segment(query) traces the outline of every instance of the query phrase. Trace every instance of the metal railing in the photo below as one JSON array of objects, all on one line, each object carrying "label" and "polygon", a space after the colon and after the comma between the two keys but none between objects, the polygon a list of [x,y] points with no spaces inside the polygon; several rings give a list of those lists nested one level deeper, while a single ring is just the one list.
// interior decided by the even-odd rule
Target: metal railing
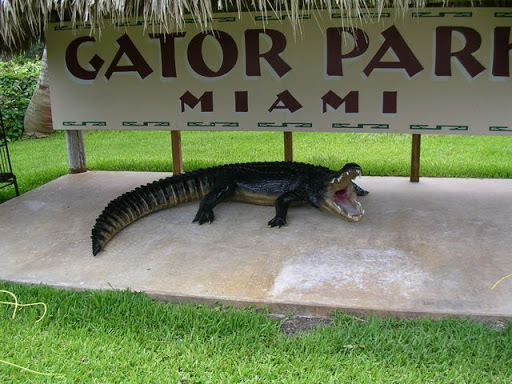
[{"label": "metal railing", "polygon": [[16,177],[13,173],[9,153],[5,128],[3,121],[2,112],[0,108],[0,189],[8,186],[13,185],[17,196],[20,194]]}]

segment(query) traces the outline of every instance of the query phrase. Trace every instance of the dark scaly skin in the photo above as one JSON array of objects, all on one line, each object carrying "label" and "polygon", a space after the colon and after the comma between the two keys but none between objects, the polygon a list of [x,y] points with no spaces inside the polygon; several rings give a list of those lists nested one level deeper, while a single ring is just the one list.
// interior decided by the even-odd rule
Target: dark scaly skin
[{"label": "dark scaly skin", "polygon": [[227,198],[262,205],[276,205],[276,215],[267,224],[272,227],[280,227],[286,225],[287,210],[291,204],[308,203],[315,207],[339,216],[350,221],[360,221],[364,213],[355,196],[363,196],[369,193],[353,183],[352,179],[361,174],[361,169],[357,164],[349,163],[337,172],[324,167],[300,163],[280,162],[262,162],[256,163],[232,164],[195,171],[162,179],[137,188],[118,197],[110,202],[98,218],[92,230],[92,242],[93,254],[97,255],[115,235],[127,226],[138,219],[154,212],[188,202],[202,200],[193,222],[210,223],[214,220],[213,208],[219,203]]}]

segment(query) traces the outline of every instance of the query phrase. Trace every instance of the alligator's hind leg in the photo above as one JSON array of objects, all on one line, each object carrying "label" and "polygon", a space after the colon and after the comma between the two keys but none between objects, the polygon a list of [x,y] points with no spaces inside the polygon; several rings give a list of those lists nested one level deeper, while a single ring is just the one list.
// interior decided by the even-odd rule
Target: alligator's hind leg
[{"label": "alligator's hind leg", "polygon": [[213,222],[214,219],[213,208],[224,199],[230,195],[234,192],[235,186],[231,184],[225,184],[221,185],[216,185],[213,190],[206,195],[201,202],[198,211],[193,220],[193,222],[197,222],[201,224],[208,222],[209,223]]},{"label": "alligator's hind leg", "polygon": [[358,197],[359,196],[365,196],[369,194],[369,191],[367,191],[357,185],[358,184],[353,183],[353,186],[355,191]]}]

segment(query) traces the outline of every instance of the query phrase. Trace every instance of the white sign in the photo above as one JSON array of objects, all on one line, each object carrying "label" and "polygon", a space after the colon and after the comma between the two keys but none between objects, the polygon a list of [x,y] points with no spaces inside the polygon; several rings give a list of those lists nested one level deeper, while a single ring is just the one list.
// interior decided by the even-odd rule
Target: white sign
[{"label": "white sign", "polygon": [[287,19],[249,14],[218,14],[211,22],[211,29],[203,34],[190,19],[184,32],[165,34],[156,26],[146,27],[136,21],[114,26],[106,21],[101,33],[90,34],[88,27],[59,24],[50,25],[47,38],[54,129],[242,130],[365,132],[512,135],[512,84],[511,80],[512,34],[512,8],[476,8],[470,9],[432,8],[422,12],[410,11],[402,18],[396,10],[385,10],[379,17],[371,12],[363,15],[364,21],[325,11],[305,12],[296,35]]}]

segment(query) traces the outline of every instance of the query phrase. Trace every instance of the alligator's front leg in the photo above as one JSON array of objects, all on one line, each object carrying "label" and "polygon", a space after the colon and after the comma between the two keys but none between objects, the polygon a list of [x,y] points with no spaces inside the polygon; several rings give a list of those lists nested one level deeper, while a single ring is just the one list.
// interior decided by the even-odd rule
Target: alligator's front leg
[{"label": "alligator's front leg", "polygon": [[358,196],[365,196],[369,194],[370,193],[357,185],[358,184],[353,183],[352,184],[357,195]]},{"label": "alligator's front leg", "polygon": [[197,213],[192,222],[198,222],[200,225],[207,222],[210,223],[214,220],[213,208],[218,204],[224,199],[234,192],[235,186],[232,184],[222,184],[220,185],[216,185],[213,190],[206,195],[201,202]]},{"label": "alligator's front leg", "polygon": [[271,227],[281,227],[286,225],[286,217],[290,204],[294,202],[306,200],[305,192],[294,190],[293,191],[287,192],[283,194],[277,198],[275,203],[276,211],[276,216],[267,223]]}]

